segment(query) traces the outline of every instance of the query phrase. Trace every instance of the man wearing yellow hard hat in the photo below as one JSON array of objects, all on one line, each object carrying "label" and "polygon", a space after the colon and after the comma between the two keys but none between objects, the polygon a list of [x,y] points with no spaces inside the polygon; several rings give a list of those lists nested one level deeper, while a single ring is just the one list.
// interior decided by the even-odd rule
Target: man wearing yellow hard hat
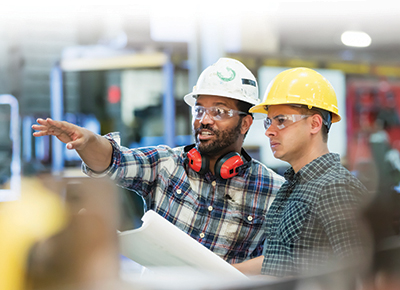
[{"label": "man wearing yellow hard hat", "polygon": [[368,194],[366,188],[345,168],[341,165],[339,154],[329,152],[327,143],[328,135],[331,124],[340,121],[335,91],[329,81],[312,69],[304,68],[293,68],[285,71],[277,75],[267,88],[263,102],[251,108],[250,112],[267,114],[264,122],[265,134],[269,139],[271,148],[275,158],[288,162],[291,166],[285,173],[286,181],[280,189],[266,216],[267,226],[267,238],[265,242],[263,256],[235,265],[238,269],[247,274],[261,274],[281,277],[308,274],[328,266],[333,262],[353,261],[355,256],[359,262],[368,257],[370,237],[360,215]]}]

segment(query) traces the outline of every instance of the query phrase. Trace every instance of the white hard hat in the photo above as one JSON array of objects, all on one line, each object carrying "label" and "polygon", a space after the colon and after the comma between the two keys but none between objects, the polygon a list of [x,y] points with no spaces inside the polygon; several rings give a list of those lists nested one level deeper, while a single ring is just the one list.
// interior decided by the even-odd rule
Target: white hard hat
[{"label": "white hard hat", "polygon": [[234,59],[228,58],[220,58],[218,61],[204,70],[199,77],[196,86],[193,87],[193,91],[184,97],[185,102],[190,106],[194,106],[198,95],[210,95],[226,97],[246,102],[256,106],[259,102],[259,97],[257,81],[252,73],[240,62]]}]

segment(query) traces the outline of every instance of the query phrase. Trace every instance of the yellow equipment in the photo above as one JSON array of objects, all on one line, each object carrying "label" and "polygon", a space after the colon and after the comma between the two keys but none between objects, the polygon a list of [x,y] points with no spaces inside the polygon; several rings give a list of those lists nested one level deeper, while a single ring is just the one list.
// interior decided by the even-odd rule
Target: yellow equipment
[{"label": "yellow equipment", "polygon": [[25,277],[28,258],[30,250],[35,243],[51,236],[61,230],[67,223],[67,214],[61,200],[55,193],[44,187],[40,181],[36,179],[23,179],[21,185],[21,195],[20,199],[16,201],[0,203],[0,285],[0,289],[5,290],[20,290],[25,289]]}]

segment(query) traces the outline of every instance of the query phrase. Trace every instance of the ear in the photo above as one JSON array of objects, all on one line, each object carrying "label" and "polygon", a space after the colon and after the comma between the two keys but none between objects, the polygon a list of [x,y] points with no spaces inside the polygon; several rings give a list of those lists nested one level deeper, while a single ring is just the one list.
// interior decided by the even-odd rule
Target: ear
[{"label": "ear", "polygon": [[315,114],[310,117],[311,130],[310,133],[312,134],[316,134],[321,130],[323,123],[322,117],[318,114]]},{"label": "ear", "polygon": [[241,134],[245,135],[244,134],[250,129],[250,125],[251,126],[253,122],[253,118],[249,115],[247,115],[242,119]]}]

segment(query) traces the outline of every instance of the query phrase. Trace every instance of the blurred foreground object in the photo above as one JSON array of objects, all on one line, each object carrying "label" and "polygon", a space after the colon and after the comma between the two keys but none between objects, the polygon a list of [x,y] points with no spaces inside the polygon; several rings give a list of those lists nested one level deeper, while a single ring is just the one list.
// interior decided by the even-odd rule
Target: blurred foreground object
[{"label": "blurred foreground object", "polygon": [[395,236],[389,237],[383,240],[379,243],[378,248],[375,255],[375,261],[372,269],[375,274],[374,286],[374,290],[393,290],[400,289],[400,236]]},{"label": "blurred foreground object", "polygon": [[395,200],[386,192],[381,192],[374,200],[364,213],[365,218],[367,219],[372,231],[374,239],[374,254],[368,275],[365,277],[362,290],[395,290],[400,289],[400,236],[398,230],[398,225],[394,224],[393,222],[399,210],[398,205],[400,200]]},{"label": "blurred foreground object", "polygon": [[108,284],[117,282],[119,277],[119,256],[116,230],[119,220],[118,201],[115,186],[107,179],[94,180],[87,178],[77,178],[71,179],[67,178],[55,184],[60,192],[65,195],[65,208],[69,214],[69,221],[64,229],[55,235],[36,244],[31,252],[27,276],[31,289],[70,289],[105,289],[106,285],[111,289],[115,289]]},{"label": "blurred foreground object", "polygon": [[50,177],[40,179],[25,179],[22,183],[21,200],[0,205],[0,249],[1,253],[0,260],[0,289],[5,290],[36,289],[122,289],[119,277],[119,256],[116,230],[119,221],[118,202],[115,186],[108,180],[94,180],[87,178],[72,178],[57,179]]},{"label": "blurred foreground object", "polygon": [[38,180],[32,179],[25,179],[22,183],[20,200],[1,204],[0,207],[0,268],[0,289],[5,290],[14,290],[25,289],[25,273],[27,266],[27,258],[30,250],[33,245],[40,240],[47,238],[57,232],[65,226],[67,219],[66,212],[60,199],[52,192],[44,187]]}]

